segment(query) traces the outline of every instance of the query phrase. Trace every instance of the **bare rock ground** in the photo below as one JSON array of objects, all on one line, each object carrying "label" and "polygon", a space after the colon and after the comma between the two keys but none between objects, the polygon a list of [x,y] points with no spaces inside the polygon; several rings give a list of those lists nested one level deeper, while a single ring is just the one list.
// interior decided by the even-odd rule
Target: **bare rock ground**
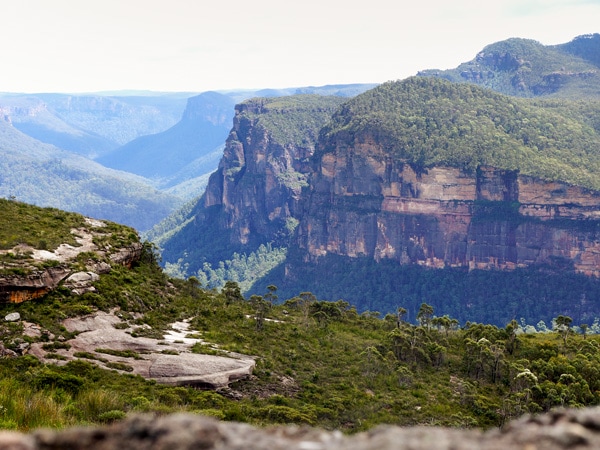
[{"label": "bare rock ground", "polygon": [[[202,340],[195,337],[191,338],[187,329],[189,325],[186,321],[172,323],[172,330],[168,331],[161,340],[145,337],[134,337],[134,329],[130,327],[122,328],[119,324],[126,324],[113,311],[109,313],[100,311],[84,317],[66,319],[63,323],[68,332],[78,332],[75,338],[65,342],[71,347],[53,351],[66,359],[57,361],[48,358],[48,352],[43,349],[43,343],[32,344],[29,353],[47,362],[64,363],[87,354],[87,360],[102,365],[110,362],[122,364],[126,371],[161,383],[177,385],[194,385],[214,389],[225,387],[231,382],[251,375],[255,365],[255,358],[244,355],[222,352],[225,356],[191,353],[191,347]],[[112,354],[105,350],[113,350]]]}]

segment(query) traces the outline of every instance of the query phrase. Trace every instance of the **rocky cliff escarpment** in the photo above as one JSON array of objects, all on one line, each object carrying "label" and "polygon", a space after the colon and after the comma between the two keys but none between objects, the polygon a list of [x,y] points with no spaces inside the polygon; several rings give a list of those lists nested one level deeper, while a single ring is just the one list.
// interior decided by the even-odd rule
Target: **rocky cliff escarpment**
[{"label": "rocky cliff escarpment", "polygon": [[366,138],[350,147],[341,141],[333,151],[322,154],[311,186],[307,208],[299,227],[299,244],[312,259],[329,254],[353,257],[364,256],[378,260],[385,258],[396,260],[401,264],[415,264],[431,267],[458,267],[510,269],[551,262],[556,259],[570,261],[576,270],[591,275],[600,276],[600,193],[559,182],[550,182],[522,175],[515,171],[481,167],[473,174],[456,168],[436,167],[418,173],[408,164],[394,159],[371,139]]},{"label": "rocky cliff escarpment", "polygon": [[337,97],[322,97],[310,95],[302,95],[284,99],[256,99],[237,105],[232,129],[227,140],[223,157],[216,172],[212,174],[202,202],[203,209],[197,218],[206,222],[216,212],[220,229],[230,231],[230,243],[246,245],[252,238],[261,240],[266,237],[270,240],[288,236],[295,226],[299,199],[303,187],[307,186],[307,178],[311,168],[309,162],[314,150],[319,130],[334,110],[344,99]]},{"label": "rocky cliff escarpment", "polygon": [[[387,282],[399,279],[392,271],[409,273],[407,266],[450,268],[464,280],[477,269],[510,270],[519,277],[521,272],[513,269],[545,265],[600,277],[598,228],[600,224],[600,133],[582,109],[568,110],[504,96],[475,86],[431,78],[415,77],[402,81],[386,83],[342,103],[326,107],[298,96],[282,99],[255,99],[238,106],[234,122],[218,171],[212,175],[204,197],[188,215],[180,230],[164,244],[163,259],[190,274],[207,275],[203,283],[227,276],[245,282],[248,278],[232,277],[228,271],[238,254],[254,252],[259,245],[271,242],[287,249],[285,265],[279,258],[267,274],[256,275],[246,293],[261,294],[270,283],[278,286],[283,297],[309,290],[322,297],[352,299],[353,281],[371,270],[381,276],[381,282],[373,281],[364,296],[381,300],[377,310],[387,310],[398,287]],[[417,305],[426,300],[419,291],[404,295]],[[414,270],[402,288],[409,292],[418,276]],[[472,305],[466,294],[457,294],[455,304]],[[318,278],[327,267],[328,279]],[[214,276],[218,263],[223,270]],[[360,305],[371,310],[374,305]]]}]

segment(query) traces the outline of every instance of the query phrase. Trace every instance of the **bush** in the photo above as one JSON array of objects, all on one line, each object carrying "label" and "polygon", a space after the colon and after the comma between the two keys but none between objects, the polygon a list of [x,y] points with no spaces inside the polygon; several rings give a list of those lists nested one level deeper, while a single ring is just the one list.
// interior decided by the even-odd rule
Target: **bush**
[{"label": "bush", "polygon": [[98,418],[99,421],[105,423],[111,423],[120,420],[124,419],[126,417],[126,413],[124,411],[118,410],[110,410],[99,415]]},{"label": "bush", "polygon": [[37,389],[41,390],[50,387],[63,390],[72,394],[77,394],[86,381],[82,378],[74,375],[62,373],[58,373],[46,368],[41,371],[34,379],[34,384]]}]

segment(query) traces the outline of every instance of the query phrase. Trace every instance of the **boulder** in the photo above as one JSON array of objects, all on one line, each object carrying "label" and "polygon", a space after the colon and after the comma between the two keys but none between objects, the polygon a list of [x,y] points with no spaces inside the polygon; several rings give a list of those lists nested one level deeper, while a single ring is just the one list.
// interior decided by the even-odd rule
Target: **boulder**
[{"label": "boulder", "polygon": [[16,312],[12,312],[14,313],[10,313],[5,316],[5,321],[10,322],[15,322],[20,320],[20,313]]}]

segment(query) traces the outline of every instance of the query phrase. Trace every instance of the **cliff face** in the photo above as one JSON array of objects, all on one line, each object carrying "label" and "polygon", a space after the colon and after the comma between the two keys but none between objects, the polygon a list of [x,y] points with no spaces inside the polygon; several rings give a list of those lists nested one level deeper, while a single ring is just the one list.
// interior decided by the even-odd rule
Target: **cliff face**
[{"label": "cliff face", "polygon": [[[211,264],[229,260],[234,252],[252,253],[260,244],[271,243],[291,250],[287,273],[277,272],[273,277],[291,277],[307,268],[294,266],[329,255],[355,258],[363,256],[376,261],[388,260],[430,267],[487,268],[508,269],[540,264],[567,265],[581,272],[600,276],[596,254],[596,233],[600,223],[600,193],[573,185],[600,186],[598,151],[600,142],[590,125],[545,109],[472,86],[416,77],[402,81],[387,83],[344,102],[296,96],[274,99],[254,99],[237,106],[232,128],[217,172],[213,172],[202,200],[188,213],[184,226],[163,247],[163,260],[177,264],[189,274],[203,269],[205,261]],[[562,177],[571,183],[542,181]]]},{"label": "cliff face", "polygon": [[[248,244],[251,234],[272,240],[287,236],[293,231],[297,223],[298,206],[302,188],[307,186],[307,178],[311,168],[309,161],[314,152],[318,131],[333,110],[343,100],[336,98],[321,98],[318,103],[312,103],[311,96],[306,96],[307,102],[289,106],[277,104],[277,100],[261,99],[246,102],[236,106],[233,127],[226,142],[225,150],[217,171],[211,175],[203,200],[203,209],[199,214],[200,221],[217,220],[220,229],[231,231],[231,244]],[[312,122],[303,122],[298,124],[302,138],[298,140],[293,136],[283,134],[294,128],[288,127],[288,120],[299,121],[307,114]],[[219,211],[217,217],[211,216],[208,210]]]},{"label": "cliff face", "polygon": [[311,182],[306,207],[299,228],[299,246],[306,250],[308,259],[316,259],[329,253],[352,257],[365,256],[378,260],[389,258],[403,264],[415,264],[431,267],[457,267],[510,269],[531,265],[567,261],[578,271],[600,277],[600,193],[558,182],[547,182],[510,171],[481,166],[473,175],[455,168],[437,167],[418,173],[405,163],[393,160],[372,138],[366,136],[350,145],[342,141],[337,143],[334,150],[321,155]]}]

